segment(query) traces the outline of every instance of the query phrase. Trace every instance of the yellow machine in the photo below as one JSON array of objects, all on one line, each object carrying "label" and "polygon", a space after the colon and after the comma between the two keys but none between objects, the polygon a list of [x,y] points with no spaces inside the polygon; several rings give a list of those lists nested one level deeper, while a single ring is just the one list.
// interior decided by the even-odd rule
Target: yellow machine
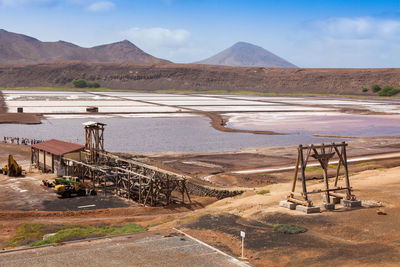
[{"label": "yellow machine", "polygon": [[63,177],[65,178],[56,179],[56,184],[54,188],[55,192],[59,195],[63,197],[71,197],[72,194],[75,194],[79,196],[94,195],[96,194],[95,190],[92,189],[89,184],[80,182],[80,181],[71,177]]},{"label": "yellow machine", "polygon": [[16,176],[14,177],[21,176],[22,174],[22,168],[14,159],[12,155],[9,155],[8,160],[8,164],[7,164],[3,167],[2,171],[5,175],[12,176]]}]

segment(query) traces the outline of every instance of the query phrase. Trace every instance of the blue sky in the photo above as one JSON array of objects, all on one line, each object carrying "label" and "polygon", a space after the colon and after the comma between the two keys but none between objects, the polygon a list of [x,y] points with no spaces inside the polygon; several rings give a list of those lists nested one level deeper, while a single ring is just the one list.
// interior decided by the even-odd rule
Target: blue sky
[{"label": "blue sky", "polygon": [[301,67],[400,67],[400,1],[378,0],[373,1],[367,0],[306,0],[161,0],[0,0],[0,28],[10,31],[29,35],[43,41],[54,41],[63,40],[87,47],[128,39],[145,51],[155,56],[183,63],[198,61],[214,54],[240,41],[248,42],[261,46],[274,53]]}]

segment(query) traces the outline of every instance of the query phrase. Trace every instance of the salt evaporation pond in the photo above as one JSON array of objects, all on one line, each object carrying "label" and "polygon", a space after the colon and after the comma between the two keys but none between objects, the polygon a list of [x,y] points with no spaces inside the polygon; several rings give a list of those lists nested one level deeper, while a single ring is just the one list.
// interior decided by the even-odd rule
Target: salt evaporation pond
[{"label": "salt evaporation pond", "polygon": [[[220,132],[211,127],[208,119],[201,117],[177,117],[173,118],[108,118],[96,119],[99,121],[107,124],[105,131],[105,149],[114,152],[164,152],[168,151],[187,152],[220,152],[235,151],[243,148],[263,146],[298,145],[302,143],[304,144],[339,141],[344,139],[320,138],[302,134],[290,135],[260,135],[244,133],[238,133]],[[53,119],[43,120],[42,124],[32,125],[4,124],[0,125],[0,137],[7,136],[33,138],[46,140],[55,139],[84,144],[84,128],[82,123],[91,119],[81,119]]]},{"label": "salt evaporation pond", "polygon": [[367,137],[380,136],[400,136],[400,115],[369,115],[349,114],[334,112],[305,112],[291,113],[283,112],[281,113],[250,113],[245,114],[237,113],[231,113],[225,114],[230,117],[228,125],[226,126],[237,129],[258,130],[267,130],[286,133],[300,133],[304,135],[320,134],[323,135]]}]

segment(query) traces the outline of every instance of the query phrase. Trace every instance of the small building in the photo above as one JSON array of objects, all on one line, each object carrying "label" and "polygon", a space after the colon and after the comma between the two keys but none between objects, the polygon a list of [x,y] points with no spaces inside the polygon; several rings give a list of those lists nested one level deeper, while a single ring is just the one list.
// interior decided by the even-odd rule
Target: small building
[{"label": "small building", "polygon": [[31,146],[31,163],[43,172],[51,172],[59,174],[59,172],[62,176],[62,169],[61,158],[66,154],[75,152],[79,152],[84,150],[85,146],[73,143],[66,142],[54,139],[52,139],[47,141],[35,144]]}]

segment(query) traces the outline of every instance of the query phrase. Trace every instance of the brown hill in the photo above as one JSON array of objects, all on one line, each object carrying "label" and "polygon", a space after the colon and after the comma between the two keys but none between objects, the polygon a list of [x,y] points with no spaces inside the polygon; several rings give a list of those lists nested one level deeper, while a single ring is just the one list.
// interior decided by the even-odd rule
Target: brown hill
[{"label": "brown hill", "polygon": [[146,53],[127,40],[121,42],[89,48],[84,48],[64,41],[52,42],[42,42],[34,38],[25,35],[13,33],[0,29],[0,62],[3,64],[31,64],[55,61],[72,61],[77,60],[81,61],[104,62],[118,62],[141,63],[168,63],[168,61],[154,57]]},{"label": "brown hill", "polygon": [[298,68],[295,65],[281,58],[267,50],[263,48],[249,43],[243,42],[238,42],[231,47],[209,58],[195,63],[196,64],[222,65],[229,66],[239,66],[262,67],[285,68]]},{"label": "brown hill", "polygon": [[348,94],[361,94],[362,87],[369,87],[376,82],[381,85],[390,84],[400,88],[400,69],[293,69],[235,67],[200,65],[170,64],[128,64],[106,63],[58,62],[60,63],[46,63],[34,65],[18,66],[0,66],[0,87],[41,86],[72,86],[71,81],[77,78],[99,81],[102,86],[114,89],[149,90],[172,89],[181,90],[185,89],[198,91],[209,90],[226,90],[230,91],[245,90],[264,92],[293,93],[325,93]]}]

